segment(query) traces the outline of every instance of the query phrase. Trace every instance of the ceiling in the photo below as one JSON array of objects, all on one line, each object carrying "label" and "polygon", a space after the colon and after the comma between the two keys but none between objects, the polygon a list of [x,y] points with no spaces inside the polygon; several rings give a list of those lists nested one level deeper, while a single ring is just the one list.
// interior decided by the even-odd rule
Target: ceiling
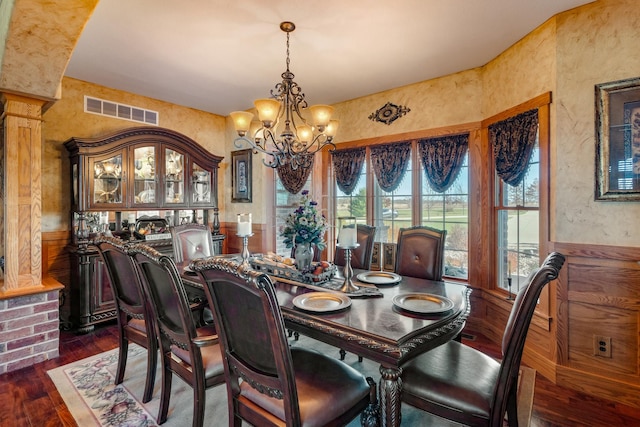
[{"label": "ceiling", "polygon": [[331,104],[484,65],[555,14],[591,2],[582,0],[397,0],[393,2],[371,0],[101,0],[87,24],[68,65],[66,76],[225,116],[231,111],[251,108],[254,99],[268,97],[286,67],[286,35],[279,28],[280,21],[293,21],[297,26],[290,38],[290,68],[310,104],[324,103]]}]

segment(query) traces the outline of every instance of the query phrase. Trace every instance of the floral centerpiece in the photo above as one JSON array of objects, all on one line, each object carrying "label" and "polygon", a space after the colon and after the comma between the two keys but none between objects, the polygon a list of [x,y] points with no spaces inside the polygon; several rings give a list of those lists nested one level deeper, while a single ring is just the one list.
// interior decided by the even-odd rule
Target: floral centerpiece
[{"label": "floral centerpiece", "polygon": [[324,239],[324,234],[327,228],[327,222],[325,217],[318,212],[317,203],[310,198],[308,190],[304,190],[299,205],[295,211],[289,214],[283,227],[280,234],[284,239],[285,246],[289,248],[297,246],[300,244],[311,244],[316,246],[319,250],[323,250],[326,246]]},{"label": "floral centerpiece", "polygon": [[280,234],[284,237],[285,246],[294,248],[294,256],[297,269],[303,272],[309,271],[313,266],[312,264],[314,249],[323,250],[326,246],[324,239],[324,234],[327,227],[327,222],[325,217],[318,212],[317,206],[317,202],[310,199],[308,191],[304,190],[299,205],[286,219],[285,223],[281,230]]}]

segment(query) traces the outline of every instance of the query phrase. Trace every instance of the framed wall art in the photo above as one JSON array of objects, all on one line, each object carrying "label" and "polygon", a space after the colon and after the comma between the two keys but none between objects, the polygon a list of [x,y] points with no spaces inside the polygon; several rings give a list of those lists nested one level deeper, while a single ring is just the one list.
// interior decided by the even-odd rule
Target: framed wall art
[{"label": "framed wall art", "polygon": [[395,271],[396,243],[382,243],[383,259],[383,271]]},{"label": "framed wall art", "polygon": [[234,151],[231,153],[232,167],[232,202],[252,202],[252,149],[247,149],[245,150]]},{"label": "framed wall art", "polygon": [[372,250],[371,260],[371,264],[370,269],[373,271],[379,271],[381,268],[381,243],[379,242],[374,242]]},{"label": "framed wall art", "polygon": [[640,201],[640,77],[631,79],[599,84],[595,86],[596,120],[596,178],[595,199],[607,201]]}]

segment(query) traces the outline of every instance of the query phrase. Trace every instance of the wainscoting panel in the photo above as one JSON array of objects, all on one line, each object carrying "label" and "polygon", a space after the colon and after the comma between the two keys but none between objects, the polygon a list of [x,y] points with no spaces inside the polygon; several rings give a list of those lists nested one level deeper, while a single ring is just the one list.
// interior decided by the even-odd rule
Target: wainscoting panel
[{"label": "wainscoting panel", "polygon": [[640,329],[640,248],[566,244],[555,244],[554,248],[568,257],[558,282],[558,325],[557,332],[558,356],[557,383],[596,395],[640,407]]}]

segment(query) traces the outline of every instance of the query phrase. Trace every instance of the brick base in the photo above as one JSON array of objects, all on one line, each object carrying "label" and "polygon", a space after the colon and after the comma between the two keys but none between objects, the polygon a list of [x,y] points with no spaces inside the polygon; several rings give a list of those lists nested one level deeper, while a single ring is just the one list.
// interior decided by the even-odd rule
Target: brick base
[{"label": "brick base", "polygon": [[58,357],[59,353],[59,305],[58,298],[59,290],[29,295],[8,299],[0,300],[0,374],[17,370],[50,359]]}]

